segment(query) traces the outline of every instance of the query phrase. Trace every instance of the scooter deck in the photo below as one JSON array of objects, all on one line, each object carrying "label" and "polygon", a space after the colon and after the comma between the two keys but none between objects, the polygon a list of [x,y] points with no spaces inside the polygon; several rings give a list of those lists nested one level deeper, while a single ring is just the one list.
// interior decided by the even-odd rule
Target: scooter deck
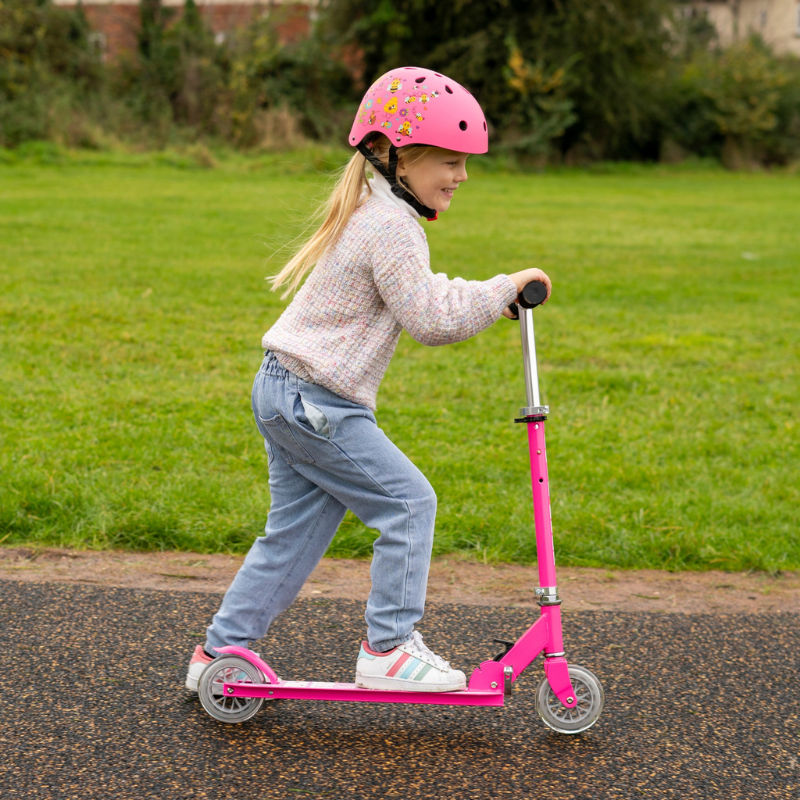
[{"label": "scooter deck", "polygon": [[310,681],[281,681],[274,684],[227,683],[223,684],[223,694],[227,697],[241,697],[275,699],[319,700],[330,701],[422,704],[459,706],[504,706],[503,691],[475,691],[465,690],[450,692],[418,692],[370,689],[362,688],[353,683],[318,682]]}]

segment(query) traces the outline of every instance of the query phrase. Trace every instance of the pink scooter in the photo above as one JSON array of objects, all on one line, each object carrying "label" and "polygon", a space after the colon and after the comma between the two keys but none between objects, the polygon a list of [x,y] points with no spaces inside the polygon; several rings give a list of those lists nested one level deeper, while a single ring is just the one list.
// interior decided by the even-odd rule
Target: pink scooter
[{"label": "pink scooter", "polygon": [[259,656],[246,648],[233,646],[217,649],[226,655],[216,658],[202,673],[198,685],[199,698],[206,711],[217,720],[228,723],[242,723],[257,713],[264,700],[283,699],[425,704],[457,706],[502,706],[514,683],[528,666],[543,652],[545,676],[538,685],[535,697],[537,711],[547,726],[560,733],[577,734],[590,728],[600,716],[604,703],[603,689],[598,679],[587,669],[567,663],[563,649],[560,607],[561,601],[557,592],[545,444],[544,424],[550,407],[540,405],[532,309],[546,298],[546,289],[541,282],[530,282],[519,296],[519,307],[511,305],[520,320],[527,398],[527,404],[516,421],[527,425],[530,456],[540,588],[533,589],[541,610],[540,618],[515,642],[496,641],[505,646],[504,652],[474,669],[465,690],[450,692],[418,692],[366,689],[351,683],[281,680]]}]

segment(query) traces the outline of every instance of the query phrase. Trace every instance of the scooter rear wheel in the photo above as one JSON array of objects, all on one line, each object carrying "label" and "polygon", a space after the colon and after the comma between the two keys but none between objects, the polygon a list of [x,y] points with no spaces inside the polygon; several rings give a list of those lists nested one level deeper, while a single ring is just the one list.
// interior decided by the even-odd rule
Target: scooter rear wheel
[{"label": "scooter rear wheel", "polygon": [[578,734],[592,727],[602,713],[604,702],[604,695],[601,683],[593,673],[580,666],[570,665],[568,670],[571,681],[576,694],[577,704],[572,708],[565,707],[552,690],[546,677],[542,679],[536,691],[535,699],[537,712],[548,727],[557,732],[567,734]]},{"label": "scooter rear wheel", "polygon": [[222,656],[211,662],[202,673],[198,682],[198,696],[203,707],[214,719],[226,723],[240,723],[249,719],[257,713],[263,704],[263,698],[226,697],[223,693],[223,683],[264,683],[265,679],[262,672],[245,659],[238,656]]}]

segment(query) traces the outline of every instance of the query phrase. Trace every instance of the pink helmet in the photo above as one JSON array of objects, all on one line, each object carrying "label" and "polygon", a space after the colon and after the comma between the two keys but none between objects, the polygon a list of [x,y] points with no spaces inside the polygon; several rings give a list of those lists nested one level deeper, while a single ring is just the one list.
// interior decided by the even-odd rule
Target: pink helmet
[{"label": "pink helmet", "polygon": [[369,133],[376,132],[386,135],[395,147],[411,145],[431,145],[463,153],[478,154],[488,151],[488,134],[486,120],[479,104],[467,89],[451,79],[437,72],[416,67],[403,67],[388,72],[374,82],[363,98],[348,138],[349,144],[357,148]]}]

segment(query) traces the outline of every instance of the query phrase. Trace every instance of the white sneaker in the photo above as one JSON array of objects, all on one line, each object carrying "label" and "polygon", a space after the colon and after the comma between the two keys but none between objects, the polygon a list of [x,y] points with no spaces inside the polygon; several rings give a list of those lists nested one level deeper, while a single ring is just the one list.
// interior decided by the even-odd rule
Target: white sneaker
[{"label": "white sneaker", "polygon": [[356,669],[356,685],[363,688],[389,690],[435,692],[448,692],[466,689],[466,675],[458,670],[451,669],[449,663],[433,653],[423,642],[420,634],[415,630],[410,640],[385,653],[379,653],[370,649],[367,642],[362,642]]},{"label": "white sneaker", "polygon": [[207,665],[211,663],[213,659],[207,656],[200,645],[197,645],[194,652],[188,668],[185,685],[188,690],[196,692],[199,678]]}]

